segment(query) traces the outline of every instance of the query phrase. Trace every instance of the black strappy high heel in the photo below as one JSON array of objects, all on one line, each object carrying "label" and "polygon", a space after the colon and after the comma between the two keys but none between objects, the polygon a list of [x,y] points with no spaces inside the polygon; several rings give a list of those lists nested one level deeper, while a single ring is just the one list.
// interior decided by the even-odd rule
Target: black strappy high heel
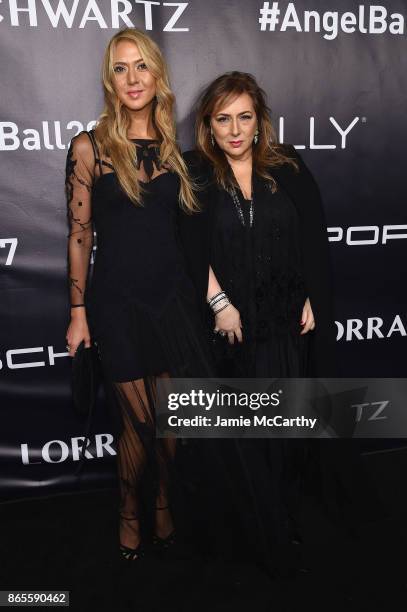
[{"label": "black strappy high heel", "polygon": [[[120,551],[121,557],[127,561],[133,562],[140,559],[144,556],[144,550],[141,541],[138,546],[135,548],[128,547],[120,543]],[[139,519],[136,517],[127,517],[121,514],[120,515],[120,519],[128,521],[135,520]]]},{"label": "black strappy high heel", "polygon": [[[167,550],[175,545],[176,541],[176,532],[175,527],[165,538],[162,538],[154,533],[152,540],[153,546],[157,551],[163,551]],[[156,507],[156,510],[165,510],[169,509],[169,505],[162,507]]]}]

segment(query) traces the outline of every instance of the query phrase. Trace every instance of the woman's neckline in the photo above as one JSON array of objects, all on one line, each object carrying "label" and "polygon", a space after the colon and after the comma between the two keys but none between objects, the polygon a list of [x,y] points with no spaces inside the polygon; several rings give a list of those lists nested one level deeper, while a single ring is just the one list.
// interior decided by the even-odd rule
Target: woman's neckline
[{"label": "woman's neckline", "polygon": [[241,196],[241,198],[245,203],[250,204],[252,200],[252,196],[251,198],[246,198],[243,194],[243,193],[239,187],[238,190]]},{"label": "woman's neckline", "polygon": [[150,143],[154,142],[158,142],[158,139],[144,138],[130,138],[129,140],[132,142],[146,142]]}]

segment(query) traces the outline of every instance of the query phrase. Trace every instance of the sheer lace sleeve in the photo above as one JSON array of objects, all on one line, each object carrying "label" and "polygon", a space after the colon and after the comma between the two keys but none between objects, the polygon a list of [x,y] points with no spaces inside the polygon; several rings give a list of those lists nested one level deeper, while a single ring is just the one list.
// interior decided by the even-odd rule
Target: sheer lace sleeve
[{"label": "sheer lace sleeve", "polygon": [[65,188],[67,200],[69,225],[68,262],[71,304],[83,304],[84,300],[89,261],[93,243],[92,211],[91,206],[91,194],[94,177],[95,158],[92,144],[87,134],[83,132],[72,139],[67,157],[66,168]]}]

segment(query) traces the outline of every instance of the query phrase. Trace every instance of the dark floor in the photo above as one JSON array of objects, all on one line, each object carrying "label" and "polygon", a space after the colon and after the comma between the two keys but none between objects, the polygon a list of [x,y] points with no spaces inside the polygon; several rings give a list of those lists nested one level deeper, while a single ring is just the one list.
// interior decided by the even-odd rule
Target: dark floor
[{"label": "dark floor", "polygon": [[351,536],[324,516],[310,497],[305,500],[303,515],[304,556],[310,571],[293,579],[271,580],[247,559],[237,559],[231,562],[196,557],[167,562],[149,556],[140,564],[123,568],[117,557],[116,507],[112,490],[96,491],[2,504],[1,511],[0,589],[70,590],[70,610],[92,612],[102,610],[143,612],[212,610],[217,612],[240,611],[296,612],[310,609],[330,612],[407,611],[407,536],[406,517],[407,503],[405,469],[406,450],[374,454],[364,457],[388,514],[386,519],[365,520],[357,537]]}]

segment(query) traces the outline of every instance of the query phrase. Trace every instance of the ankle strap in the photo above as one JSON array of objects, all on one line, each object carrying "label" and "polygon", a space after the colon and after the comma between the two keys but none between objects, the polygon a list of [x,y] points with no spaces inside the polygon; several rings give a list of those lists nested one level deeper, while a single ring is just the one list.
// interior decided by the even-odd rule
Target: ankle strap
[{"label": "ankle strap", "polygon": [[157,505],[155,509],[158,510],[164,510],[169,508],[169,505],[162,507],[157,507]]}]

